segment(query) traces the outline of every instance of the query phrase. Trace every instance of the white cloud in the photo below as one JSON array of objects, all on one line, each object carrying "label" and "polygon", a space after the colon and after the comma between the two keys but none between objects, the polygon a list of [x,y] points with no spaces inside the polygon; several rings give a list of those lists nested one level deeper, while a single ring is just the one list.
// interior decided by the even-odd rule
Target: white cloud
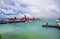
[{"label": "white cloud", "polygon": [[13,14],[14,13],[13,10],[9,10],[4,13],[9,13]]},{"label": "white cloud", "polygon": [[20,15],[15,15],[15,17],[19,18],[23,17],[23,14],[18,14]]},{"label": "white cloud", "polygon": [[14,11],[9,9],[9,10],[4,9],[0,9],[6,14],[14,14],[16,12],[12,12]]},{"label": "white cloud", "polygon": [[0,9],[4,12],[6,12],[6,10],[4,9]]},{"label": "white cloud", "polygon": [[40,10],[34,7],[30,6],[28,7],[31,12],[34,13],[39,13],[40,11]]},{"label": "white cloud", "polygon": [[[55,2],[57,1],[53,0],[48,0],[50,1],[46,0],[10,0],[12,1],[15,3],[15,6],[9,5],[5,3],[4,4],[4,0],[2,0],[3,6],[1,7],[11,8],[7,10],[3,9],[4,12],[7,13],[12,13],[10,14],[15,13],[13,10],[17,11],[24,10],[28,12],[29,13],[24,13],[28,16],[29,16],[33,15],[31,16],[41,17],[60,17],[60,15],[57,14],[60,14],[60,10],[58,6],[57,6]],[[29,6],[25,8],[21,7],[20,4],[28,4]],[[22,17],[21,13],[18,17],[17,15],[18,18],[21,14]],[[55,10],[54,11],[54,12],[51,11]],[[33,6],[30,6],[31,5]],[[10,11],[10,9],[11,9],[11,10]],[[57,16],[57,15],[58,15],[59,16]],[[9,0],[8,0],[8,1],[9,1]]]},{"label": "white cloud", "polygon": [[29,14],[27,13],[22,16],[26,15],[28,17],[33,17]]},{"label": "white cloud", "polygon": [[55,5],[52,4],[48,6],[48,9],[59,11],[59,8]]}]

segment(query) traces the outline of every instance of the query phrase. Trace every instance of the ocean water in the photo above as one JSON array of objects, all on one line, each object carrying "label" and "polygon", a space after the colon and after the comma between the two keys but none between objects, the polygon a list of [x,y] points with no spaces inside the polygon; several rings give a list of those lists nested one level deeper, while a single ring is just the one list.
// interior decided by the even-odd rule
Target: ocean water
[{"label": "ocean water", "polygon": [[0,29],[1,39],[60,39],[60,29],[56,28],[49,28],[43,27],[41,26],[47,22],[50,24],[56,24],[56,21],[54,20],[49,20],[45,19],[47,20],[34,21],[28,22],[18,23],[6,24],[0,24]]}]

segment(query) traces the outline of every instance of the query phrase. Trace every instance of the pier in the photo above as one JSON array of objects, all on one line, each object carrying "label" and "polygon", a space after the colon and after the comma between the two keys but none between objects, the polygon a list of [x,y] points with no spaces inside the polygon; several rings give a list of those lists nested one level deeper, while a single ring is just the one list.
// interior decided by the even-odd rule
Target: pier
[{"label": "pier", "polygon": [[60,23],[54,24],[49,24],[45,23],[47,24],[42,25],[42,27],[47,27],[56,28],[60,28]]},{"label": "pier", "polygon": [[56,28],[60,28],[60,26],[56,25],[51,25],[45,26],[47,25],[42,25],[42,27],[47,27]]}]

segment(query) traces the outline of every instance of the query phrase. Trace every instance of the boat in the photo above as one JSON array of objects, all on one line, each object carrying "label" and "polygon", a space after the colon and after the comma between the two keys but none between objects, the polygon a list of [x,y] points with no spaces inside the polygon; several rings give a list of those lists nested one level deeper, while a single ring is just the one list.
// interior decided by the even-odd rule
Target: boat
[{"label": "boat", "polygon": [[58,23],[56,24],[60,26],[60,23]]},{"label": "boat", "polygon": [[59,25],[60,27],[60,19],[57,19],[56,21],[58,26]]},{"label": "boat", "polygon": [[56,22],[59,23],[60,23],[60,19],[57,19]]},{"label": "boat", "polygon": [[60,20],[56,20],[56,22],[60,22]]}]

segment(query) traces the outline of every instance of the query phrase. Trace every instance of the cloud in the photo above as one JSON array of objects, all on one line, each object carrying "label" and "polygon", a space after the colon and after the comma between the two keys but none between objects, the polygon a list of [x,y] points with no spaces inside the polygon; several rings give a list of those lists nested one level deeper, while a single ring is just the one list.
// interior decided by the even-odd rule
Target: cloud
[{"label": "cloud", "polygon": [[46,9],[47,10],[57,10],[55,11],[59,12],[59,9],[56,5],[52,4],[50,5],[48,5]]},{"label": "cloud", "polygon": [[6,4],[10,5],[15,6],[15,3],[13,1],[9,0],[3,0],[5,4]]},{"label": "cloud", "polygon": [[16,17],[19,17],[25,14],[28,16],[31,16],[32,18],[32,16],[44,18],[56,18],[54,17],[59,18],[60,18],[60,8],[58,2],[59,4],[59,0],[54,1],[56,0],[1,0],[1,3],[4,4],[0,6],[0,10],[1,10],[6,14],[11,14],[11,17],[13,13],[15,17],[16,13],[19,15]]},{"label": "cloud", "polygon": [[34,13],[39,13],[40,11],[40,10],[34,7],[28,6],[30,7],[28,7],[31,12]]}]

